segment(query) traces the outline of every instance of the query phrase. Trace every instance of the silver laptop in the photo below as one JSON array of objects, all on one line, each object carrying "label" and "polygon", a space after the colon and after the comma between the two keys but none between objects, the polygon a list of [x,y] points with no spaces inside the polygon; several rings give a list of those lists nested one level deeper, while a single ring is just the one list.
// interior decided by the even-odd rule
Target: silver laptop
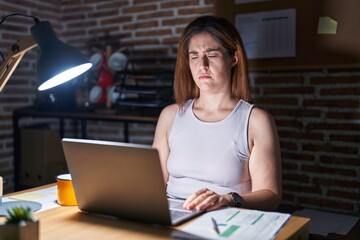
[{"label": "silver laptop", "polygon": [[183,200],[171,199],[167,197],[159,157],[157,150],[147,145],[123,143],[106,141],[63,138],[62,143],[64,152],[69,171],[72,177],[74,189],[79,209],[84,212],[114,216],[120,218],[163,225],[177,225],[193,217],[202,213],[201,211],[190,211],[182,208]]}]

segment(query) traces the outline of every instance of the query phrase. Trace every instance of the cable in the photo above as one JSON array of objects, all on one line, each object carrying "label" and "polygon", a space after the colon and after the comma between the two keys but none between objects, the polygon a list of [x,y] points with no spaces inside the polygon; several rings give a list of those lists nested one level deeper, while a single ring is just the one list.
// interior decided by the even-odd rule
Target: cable
[{"label": "cable", "polygon": [[39,19],[33,16],[24,14],[17,13],[11,14],[10,14],[3,17],[0,22],[0,26],[7,18],[15,16],[19,16],[31,18],[33,19],[35,23],[39,23],[40,21]]},{"label": "cable", "polygon": [[[15,14],[10,14],[3,17],[0,22],[0,26],[7,18],[15,16],[19,16],[31,18],[34,20],[35,24],[39,23],[40,21],[39,19],[33,16],[19,13],[13,13]],[[5,61],[5,57],[4,56],[1,52],[0,50],[0,55],[3,61]]]}]

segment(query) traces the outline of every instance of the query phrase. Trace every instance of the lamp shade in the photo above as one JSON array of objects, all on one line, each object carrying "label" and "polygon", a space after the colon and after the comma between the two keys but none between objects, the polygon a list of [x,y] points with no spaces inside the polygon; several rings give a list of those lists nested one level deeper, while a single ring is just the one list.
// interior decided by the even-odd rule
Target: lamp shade
[{"label": "lamp shade", "polygon": [[79,51],[72,47],[61,42],[57,37],[49,21],[42,21],[33,26],[30,30],[40,49],[40,53],[37,64],[37,74],[40,85],[38,90],[42,91],[59,85],[76,77],[83,73],[92,67],[92,65]]}]

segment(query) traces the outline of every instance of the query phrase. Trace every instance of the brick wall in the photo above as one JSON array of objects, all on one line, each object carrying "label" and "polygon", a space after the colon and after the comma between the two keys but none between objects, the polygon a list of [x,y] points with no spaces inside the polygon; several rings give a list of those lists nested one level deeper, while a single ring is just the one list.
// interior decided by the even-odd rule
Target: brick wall
[{"label": "brick wall", "polygon": [[360,107],[359,101],[360,81],[360,72],[343,72],[313,71],[311,72],[282,72],[267,74],[256,73],[252,75],[252,83],[254,93],[255,103],[270,111],[275,119],[278,129],[281,147],[283,167],[283,183],[284,197],[283,204],[304,206],[359,214],[360,186]]},{"label": "brick wall", "polygon": [[[360,194],[360,105],[359,101],[360,83],[360,71],[331,71],[324,69],[317,71],[294,71],[290,70],[285,72],[259,72],[250,74],[255,103],[271,112],[277,124],[280,138],[283,163],[284,206],[302,206],[355,214],[359,214]],[[146,69],[171,70],[174,62],[163,60],[168,58],[173,59],[176,55],[178,37],[186,24],[198,15],[213,12],[213,0],[188,0],[170,1],[148,0],[105,0],[101,1],[87,0],[20,1],[10,0],[0,2],[0,16],[12,12],[19,12],[37,16],[41,19],[51,21],[60,39],[82,50],[85,54],[90,55],[90,47],[94,42],[111,43],[116,47],[128,46],[127,54],[136,59],[159,59],[143,63],[140,67]],[[7,181],[5,188],[9,193],[13,187],[12,175],[13,167],[12,133],[11,116],[14,109],[32,104],[36,96],[36,83],[34,72],[36,50],[31,50],[25,57],[0,96],[0,173]],[[0,28],[0,50],[5,53],[5,47],[26,34],[32,23],[21,18],[7,20]],[[123,124],[94,123],[89,124],[89,138],[94,138],[119,141],[123,140]],[[130,128],[132,142],[151,143],[154,127],[150,125],[132,124]],[[67,131],[73,133],[72,122],[67,122]],[[35,121],[31,119],[22,124],[27,125]]]}]

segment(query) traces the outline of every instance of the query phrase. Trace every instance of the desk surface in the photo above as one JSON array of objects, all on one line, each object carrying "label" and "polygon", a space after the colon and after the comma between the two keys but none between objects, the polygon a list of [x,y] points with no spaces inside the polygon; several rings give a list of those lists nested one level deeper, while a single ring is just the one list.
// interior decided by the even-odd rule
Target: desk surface
[{"label": "desk surface", "polygon": [[26,107],[17,109],[13,112],[14,116],[18,118],[28,116],[34,117],[55,118],[77,119],[80,120],[84,119],[88,120],[115,121],[143,122],[157,122],[158,118],[158,113],[154,113],[154,111],[152,115],[147,115],[142,113],[130,112],[126,114],[115,114],[111,112],[107,114],[105,110],[101,111],[85,112],[87,111],[52,111],[38,110],[32,107]]},{"label": "desk surface", "polygon": [[[159,239],[184,238],[191,239],[192,236],[185,232],[181,231],[183,225],[173,228],[167,228],[129,221],[91,215],[80,212],[77,207],[58,207],[33,214],[40,220],[40,240],[61,239],[73,240],[84,239],[105,239],[118,239]],[[285,226],[279,232],[276,239],[292,239],[303,240],[308,239],[308,227],[310,219],[294,216],[292,216]],[[22,192],[32,191],[46,187],[55,186],[52,184],[23,191]],[[21,193],[20,192],[7,195],[8,196]]]}]

